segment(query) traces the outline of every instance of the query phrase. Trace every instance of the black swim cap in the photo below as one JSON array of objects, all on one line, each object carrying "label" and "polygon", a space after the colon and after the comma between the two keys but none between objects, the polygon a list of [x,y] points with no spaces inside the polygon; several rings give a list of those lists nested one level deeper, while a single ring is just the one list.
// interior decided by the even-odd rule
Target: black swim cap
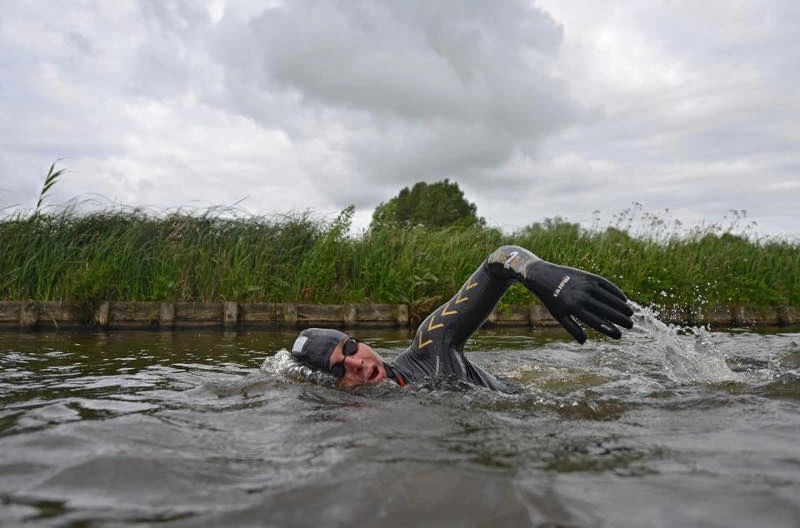
[{"label": "black swim cap", "polygon": [[330,358],[335,347],[349,336],[341,331],[331,329],[309,328],[302,331],[294,342],[291,352],[293,357],[301,363],[315,370],[319,370],[325,372],[330,373]]}]

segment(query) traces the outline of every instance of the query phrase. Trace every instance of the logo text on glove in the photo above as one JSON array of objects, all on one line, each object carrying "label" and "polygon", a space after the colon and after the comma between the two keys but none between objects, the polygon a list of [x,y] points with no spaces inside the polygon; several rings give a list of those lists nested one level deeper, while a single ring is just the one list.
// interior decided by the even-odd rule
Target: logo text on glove
[{"label": "logo text on glove", "polygon": [[565,274],[557,287],[553,293],[553,298],[557,298],[560,293],[565,286],[569,281],[570,280],[570,276]]}]

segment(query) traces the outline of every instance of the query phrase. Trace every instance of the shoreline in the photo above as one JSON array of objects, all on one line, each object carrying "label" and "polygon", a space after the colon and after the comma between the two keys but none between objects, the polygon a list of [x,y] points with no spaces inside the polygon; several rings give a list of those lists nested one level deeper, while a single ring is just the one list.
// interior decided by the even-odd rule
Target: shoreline
[{"label": "shoreline", "polygon": [[[168,331],[187,328],[262,329],[282,329],[312,326],[414,328],[427,314],[413,314],[408,304],[332,304],[205,302],[156,302],[110,301],[103,302],[92,312],[78,309],[63,301],[0,301],[0,330],[11,330],[106,329],[110,330],[143,329]],[[658,318],[668,324],[738,328],[761,327],[786,327],[800,324],[800,309],[789,306],[759,306],[736,305],[732,306],[675,306],[658,309]],[[486,327],[520,327],[537,328],[558,327],[557,323],[543,305],[497,307],[486,320]]]}]

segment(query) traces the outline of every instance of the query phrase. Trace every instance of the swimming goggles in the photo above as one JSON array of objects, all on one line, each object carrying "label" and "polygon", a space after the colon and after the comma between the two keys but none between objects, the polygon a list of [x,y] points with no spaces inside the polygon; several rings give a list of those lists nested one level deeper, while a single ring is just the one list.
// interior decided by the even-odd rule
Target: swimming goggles
[{"label": "swimming goggles", "polygon": [[345,367],[344,362],[346,357],[354,355],[357,351],[358,347],[358,342],[355,338],[349,337],[343,342],[342,352],[345,357],[340,361],[330,367],[330,372],[334,377],[339,378],[343,377],[345,373]]}]

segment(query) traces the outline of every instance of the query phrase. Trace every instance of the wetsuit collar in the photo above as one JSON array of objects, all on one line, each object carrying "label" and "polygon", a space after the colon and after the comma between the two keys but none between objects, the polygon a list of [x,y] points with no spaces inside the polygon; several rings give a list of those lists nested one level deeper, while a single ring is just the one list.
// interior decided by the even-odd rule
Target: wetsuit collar
[{"label": "wetsuit collar", "polygon": [[383,365],[385,370],[388,377],[393,380],[401,387],[407,386],[407,381],[398,373],[396,371],[392,366],[384,362]]}]

